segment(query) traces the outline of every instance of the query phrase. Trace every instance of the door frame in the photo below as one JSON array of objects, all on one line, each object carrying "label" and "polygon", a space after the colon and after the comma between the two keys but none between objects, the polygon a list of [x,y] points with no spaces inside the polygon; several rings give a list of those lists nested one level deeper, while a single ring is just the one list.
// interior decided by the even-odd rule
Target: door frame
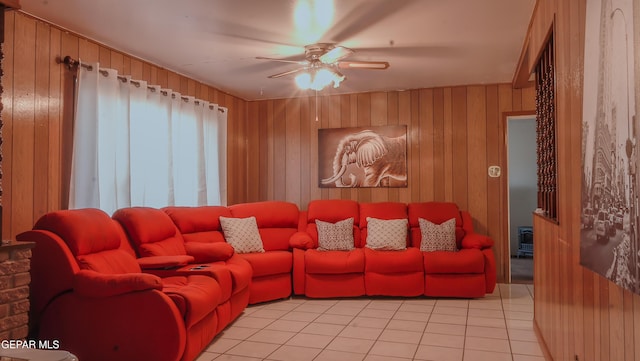
[{"label": "door frame", "polygon": [[504,276],[504,283],[511,283],[511,278],[510,231],[510,219],[509,184],[508,153],[508,125],[509,119],[519,119],[517,118],[529,119],[536,116],[535,110],[520,111],[502,112],[503,145],[501,154],[502,174],[500,178],[501,188],[501,193],[502,225],[500,231],[500,239],[503,240],[503,246],[498,256],[501,260],[502,269],[500,270]]}]

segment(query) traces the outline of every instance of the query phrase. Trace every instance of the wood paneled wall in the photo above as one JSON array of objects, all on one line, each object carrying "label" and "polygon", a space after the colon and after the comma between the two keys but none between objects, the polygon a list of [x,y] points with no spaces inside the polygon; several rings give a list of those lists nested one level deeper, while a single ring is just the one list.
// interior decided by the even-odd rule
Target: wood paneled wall
[{"label": "wood paneled wall", "polygon": [[[3,239],[13,238],[16,234],[31,228],[37,218],[49,211],[66,208],[67,204],[70,163],[74,90],[73,73],[55,60],[67,55],[88,62],[99,62],[102,67],[117,69],[121,74],[174,90],[186,95],[214,102],[229,109],[228,134],[244,134],[247,104],[244,100],[225,93],[197,81],[99,44],[76,34],[70,33],[17,11],[7,11],[5,15],[5,29],[3,93],[3,162],[3,189],[2,202],[4,212],[2,234]],[[229,143],[229,199],[236,202],[244,198],[245,187],[232,180],[246,178],[244,166],[234,168],[233,164],[244,164],[246,143],[240,139],[232,137]]]},{"label": "wood paneled wall", "polygon": [[[504,235],[503,178],[489,178],[486,171],[489,165],[505,165],[505,130],[504,113],[535,109],[533,89],[516,90],[509,84],[494,84],[385,92],[324,96],[317,97],[318,121],[316,121],[316,97],[249,102],[247,129],[248,153],[247,202],[274,199],[292,201],[304,210],[309,200],[337,198],[368,202],[397,201],[405,203],[423,201],[452,201],[472,213],[477,231],[493,236],[497,243],[495,249],[498,265],[498,280],[505,281],[506,272],[503,257],[508,253],[508,237]],[[408,140],[408,188],[394,188],[327,189],[318,187],[317,132],[320,128],[356,127],[407,124]]]},{"label": "wood paneled wall", "polygon": [[535,322],[554,361],[623,361],[640,360],[640,297],[623,289],[579,264],[580,255],[581,165],[581,150],[584,33],[586,0],[538,0],[530,31],[529,65],[533,66],[549,32],[555,21],[557,132],[558,143],[559,209],[558,224],[537,216],[534,220],[534,236],[536,247],[534,260],[535,308]]}]

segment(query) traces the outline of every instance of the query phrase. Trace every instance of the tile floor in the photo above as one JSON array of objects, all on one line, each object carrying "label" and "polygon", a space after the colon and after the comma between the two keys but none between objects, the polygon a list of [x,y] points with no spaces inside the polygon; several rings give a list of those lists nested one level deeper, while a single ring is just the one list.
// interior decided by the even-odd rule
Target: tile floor
[{"label": "tile floor", "polygon": [[238,319],[217,337],[196,361],[224,360],[245,361],[261,360],[302,361],[310,360],[319,361],[393,361],[422,360],[445,361],[545,361],[533,330],[533,286],[525,284],[499,284],[493,294],[481,299],[466,300],[454,299],[407,298],[316,299],[296,298],[248,307]]}]

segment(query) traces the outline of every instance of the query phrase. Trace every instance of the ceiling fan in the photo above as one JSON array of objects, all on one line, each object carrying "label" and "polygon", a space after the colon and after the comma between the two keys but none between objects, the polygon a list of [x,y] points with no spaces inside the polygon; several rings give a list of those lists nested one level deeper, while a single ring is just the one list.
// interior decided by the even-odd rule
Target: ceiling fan
[{"label": "ceiling fan", "polygon": [[333,82],[335,89],[346,78],[340,71],[340,69],[366,69],[383,70],[389,68],[389,63],[380,61],[348,61],[342,60],[356,52],[349,48],[330,43],[318,43],[305,46],[305,60],[292,60],[262,57],[256,57],[256,59],[276,61],[297,64],[301,67],[268,76],[268,78],[277,78],[298,73],[296,80],[297,85],[302,89],[307,89],[320,90]]}]

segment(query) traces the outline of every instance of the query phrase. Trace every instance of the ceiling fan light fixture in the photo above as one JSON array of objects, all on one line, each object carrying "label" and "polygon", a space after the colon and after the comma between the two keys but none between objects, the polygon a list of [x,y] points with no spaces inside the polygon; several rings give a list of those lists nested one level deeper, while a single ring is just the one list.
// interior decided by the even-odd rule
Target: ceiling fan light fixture
[{"label": "ceiling fan light fixture", "polygon": [[345,76],[338,72],[327,68],[322,68],[318,69],[314,69],[300,74],[295,77],[296,84],[300,89],[305,90],[311,89],[313,90],[320,91],[332,83],[334,88],[338,88],[340,84],[345,78]]}]

